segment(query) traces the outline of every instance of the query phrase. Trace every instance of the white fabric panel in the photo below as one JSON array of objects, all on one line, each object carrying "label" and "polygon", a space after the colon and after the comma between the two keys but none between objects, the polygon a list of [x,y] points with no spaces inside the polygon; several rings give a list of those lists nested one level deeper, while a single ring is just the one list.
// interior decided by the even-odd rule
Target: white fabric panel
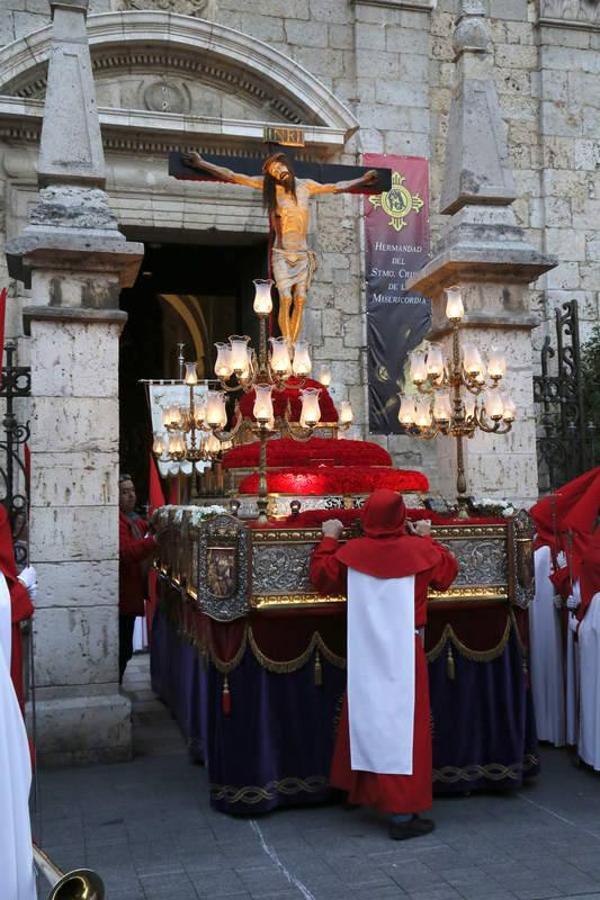
[{"label": "white fabric panel", "polygon": [[4,575],[0,574],[0,882],[0,896],[9,900],[36,900],[37,896],[34,875],[28,800],[31,782],[30,753],[24,723],[10,676],[11,630],[11,607],[9,590]]},{"label": "white fabric panel", "polygon": [[146,616],[137,616],[134,623],[133,642],[133,651],[137,652],[148,649],[148,638]]},{"label": "white fabric panel", "polygon": [[[578,744],[579,718],[579,649],[578,644],[575,640],[575,632],[573,626],[576,621],[574,614],[569,612],[569,625],[567,633],[567,657],[566,712],[566,743],[571,746]],[[579,589],[578,582],[575,583],[574,592]]]},{"label": "white fabric panel", "polygon": [[530,644],[530,667],[537,733],[539,739],[561,746],[565,744],[565,709],[563,656],[560,615],[554,604],[554,588],[550,580],[553,569],[550,548],[542,545],[534,553],[535,573],[535,597],[529,608]]},{"label": "white fabric panel", "polygon": [[415,611],[414,576],[390,579],[378,579],[349,568],[348,575],[348,702],[351,760],[351,770],[387,774],[411,775],[413,770],[413,742],[415,695]]},{"label": "white fabric panel", "polygon": [[592,599],[578,630],[579,667],[580,671],[580,714],[578,752],[581,759],[596,770],[600,770],[600,593],[596,593]]}]

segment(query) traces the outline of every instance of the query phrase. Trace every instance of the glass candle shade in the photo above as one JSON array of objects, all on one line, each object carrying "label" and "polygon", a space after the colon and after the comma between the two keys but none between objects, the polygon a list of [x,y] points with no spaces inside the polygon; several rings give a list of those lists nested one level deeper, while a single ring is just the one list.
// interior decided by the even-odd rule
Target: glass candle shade
[{"label": "glass candle shade", "polygon": [[511,423],[516,419],[516,407],[514,401],[509,397],[503,397],[503,413],[502,418],[504,422]]},{"label": "glass candle shade", "polygon": [[212,457],[217,455],[221,451],[222,447],[221,443],[217,437],[212,433],[207,435],[206,440],[204,444],[204,450],[206,454]]},{"label": "glass candle shade", "polygon": [[293,370],[294,374],[300,377],[305,377],[309,375],[312,367],[312,365],[308,349],[308,344],[303,341],[298,341],[295,345],[294,349],[293,366]]},{"label": "glass candle shade", "polygon": [[213,429],[226,427],[227,422],[227,417],[225,405],[225,396],[223,392],[219,391],[208,391],[206,405],[206,416],[205,420],[208,426]]},{"label": "glass candle shade", "polygon": [[502,419],[504,410],[503,407],[502,397],[498,391],[488,391],[485,400],[485,409],[488,416],[494,421],[499,421]]},{"label": "glass candle shade", "polygon": [[319,369],[317,379],[326,389],[330,386],[332,377],[331,370],[330,366],[326,364],[322,364]]},{"label": "glass candle shade", "polygon": [[271,292],[273,281],[270,279],[255,279],[253,283],[255,287],[255,295],[253,303],[253,308],[255,313],[260,316],[267,316],[272,312],[273,306]]},{"label": "glass candle shade", "polygon": [[497,381],[503,378],[506,372],[506,361],[504,355],[500,352],[493,348],[489,356],[487,370],[489,376],[495,381]]},{"label": "glass candle shade", "polygon": [[352,423],[353,419],[353,412],[350,401],[341,401],[339,415],[339,424],[344,426],[348,426]]},{"label": "glass candle shade", "polygon": [[467,395],[463,400],[463,404],[465,420],[470,422],[474,419],[475,415],[476,403],[476,398],[471,395]]},{"label": "glass candle shade", "polygon": [[217,349],[217,355],[214,370],[217,378],[225,380],[231,376],[233,370],[231,360],[231,345],[222,342],[218,342],[214,344]]},{"label": "glass candle shade", "polygon": [[443,356],[440,348],[435,346],[431,346],[428,351],[427,358],[427,375],[433,380],[439,380],[443,374]]},{"label": "glass candle shade", "polygon": [[481,374],[484,369],[483,362],[478,348],[474,345],[470,343],[465,343],[463,351],[463,364],[465,372],[471,377],[474,378]]},{"label": "glass candle shade", "polygon": [[425,429],[430,427],[432,423],[430,404],[430,399],[423,397],[417,401],[415,420],[415,424],[417,427]]},{"label": "glass candle shade", "polygon": [[400,408],[398,414],[398,419],[401,424],[407,426],[413,425],[415,420],[415,404],[413,399],[409,397],[403,396],[401,398]]},{"label": "glass candle shade", "polygon": [[255,399],[253,407],[253,413],[254,417],[259,424],[264,425],[270,421],[274,414],[272,399],[272,385],[255,385]]},{"label": "glass candle shade", "polygon": [[202,428],[203,425],[206,418],[206,411],[207,407],[206,398],[202,396],[202,398],[195,401],[194,408],[194,420],[196,428]]},{"label": "glass candle shade", "polygon": [[413,351],[410,355],[410,375],[412,382],[418,385],[425,382],[427,378],[427,369],[425,361],[425,353],[418,351]]},{"label": "glass candle shade", "polygon": [[433,417],[437,422],[444,423],[450,422],[452,415],[452,408],[448,392],[440,392],[435,394],[433,409]]},{"label": "glass candle shade", "polygon": [[165,451],[165,441],[163,435],[160,433],[155,433],[154,438],[153,445],[152,449],[154,454],[158,457],[162,457]]},{"label": "glass candle shade", "polygon": [[229,338],[230,344],[230,364],[233,372],[239,376],[250,370],[250,351],[248,346],[250,339],[248,336],[242,336],[234,335]]},{"label": "glass candle shade", "polygon": [[291,360],[287,340],[283,337],[271,337],[269,340],[271,347],[271,354],[270,363],[271,369],[277,376],[281,377],[289,375],[292,370]]},{"label": "glass candle shade", "polygon": [[301,391],[300,394],[302,405],[300,421],[306,427],[315,427],[320,420],[320,414],[319,401],[320,389],[312,388],[308,388]]},{"label": "glass candle shade", "polygon": [[186,385],[192,386],[198,384],[197,367],[197,362],[185,362],[185,373],[184,380]]},{"label": "glass candle shade", "polygon": [[464,315],[464,307],[461,289],[457,286],[453,286],[445,289],[446,301],[446,317],[451,321],[460,321]]}]

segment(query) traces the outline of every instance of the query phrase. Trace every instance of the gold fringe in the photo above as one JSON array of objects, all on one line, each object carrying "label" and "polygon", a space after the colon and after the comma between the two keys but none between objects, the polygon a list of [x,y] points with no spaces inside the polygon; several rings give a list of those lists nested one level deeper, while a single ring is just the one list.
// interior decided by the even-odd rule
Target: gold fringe
[{"label": "gold fringe", "polygon": [[448,641],[450,641],[455,650],[462,656],[473,661],[482,662],[489,662],[499,657],[504,650],[508,642],[513,625],[514,618],[509,615],[507,618],[506,627],[499,643],[494,647],[488,650],[480,651],[474,650],[466,646],[458,637],[450,623],[446,624],[439,641],[427,654],[427,661],[431,662],[436,660],[442,652]]},{"label": "gold fringe", "polygon": [[256,659],[261,666],[269,671],[280,674],[286,674],[301,669],[311,658],[315,651],[319,651],[324,658],[333,665],[342,669],[346,667],[346,660],[342,657],[335,654],[326,646],[320,634],[315,630],[306,649],[298,656],[292,659],[284,661],[273,660],[265,655],[260,649],[257,644],[250,626],[248,626],[248,643]]}]

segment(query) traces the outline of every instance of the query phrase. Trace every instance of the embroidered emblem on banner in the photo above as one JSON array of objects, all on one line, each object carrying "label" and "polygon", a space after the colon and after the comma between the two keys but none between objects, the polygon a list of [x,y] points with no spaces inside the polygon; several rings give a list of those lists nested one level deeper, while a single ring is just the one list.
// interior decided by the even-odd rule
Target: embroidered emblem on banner
[{"label": "embroidered emblem on banner", "polygon": [[396,232],[400,232],[407,224],[406,220],[411,212],[420,212],[424,203],[418,192],[413,194],[405,185],[406,178],[395,170],[392,175],[392,186],[390,190],[377,195],[368,196],[369,202],[376,208],[381,208],[390,218],[389,224]]}]

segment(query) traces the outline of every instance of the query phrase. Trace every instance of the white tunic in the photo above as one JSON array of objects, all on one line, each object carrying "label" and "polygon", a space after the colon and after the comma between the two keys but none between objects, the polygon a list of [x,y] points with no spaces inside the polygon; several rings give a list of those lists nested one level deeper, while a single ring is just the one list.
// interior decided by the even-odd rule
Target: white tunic
[{"label": "white tunic", "polygon": [[592,599],[578,630],[580,710],[578,752],[581,759],[595,769],[600,771],[600,593],[596,593]]},{"label": "white tunic", "polygon": [[28,800],[31,782],[30,752],[24,723],[10,676],[11,642],[11,609],[10,596],[5,577],[0,573],[0,879],[1,883],[0,896],[9,900],[36,900],[37,896],[34,875]]},{"label": "white tunic", "polygon": [[348,703],[351,767],[353,771],[363,771],[382,774],[411,775],[413,770],[413,743],[415,696],[415,609],[414,576],[386,579],[379,579],[348,568]]},{"label": "white tunic", "polygon": [[561,746],[565,744],[565,709],[563,653],[560,615],[554,604],[554,587],[549,579],[553,569],[550,548],[542,545],[535,552],[535,598],[529,609],[530,643],[530,667],[537,733],[539,739]]}]

